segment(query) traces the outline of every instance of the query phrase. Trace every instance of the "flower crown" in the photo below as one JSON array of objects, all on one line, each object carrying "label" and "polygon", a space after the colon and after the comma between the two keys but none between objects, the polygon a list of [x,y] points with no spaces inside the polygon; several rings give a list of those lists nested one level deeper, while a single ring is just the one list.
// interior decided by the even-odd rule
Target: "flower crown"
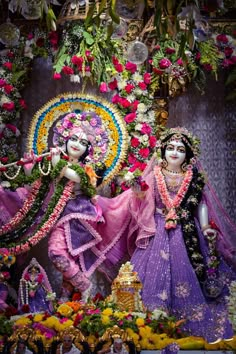
[{"label": "flower crown", "polygon": [[169,143],[169,142],[177,139],[178,140],[180,139],[184,141],[189,147],[192,150],[194,157],[198,157],[200,154],[200,140],[185,128],[183,127],[176,127],[174,128],[166,129],[165,131],[160,134],[159,143],[159,147],[163,147]]},{"label": "flower crown", "polygon": [[95,112],[91,111],[86,112],[79,112],[81,113],[73,112],[68,114],[61,119],[56,125],[54,129],[54,134],[53,141],[54,145],[63,146],[65,147],[65,144],[73,134],[73,131],[77,132],[80,128],[87,136],[87,138],[91,145],[88,158],[94,162],[97,162],[104,158],[104,156],[107,150],[108,136],[107,132],[102,125],[102,120]]}]

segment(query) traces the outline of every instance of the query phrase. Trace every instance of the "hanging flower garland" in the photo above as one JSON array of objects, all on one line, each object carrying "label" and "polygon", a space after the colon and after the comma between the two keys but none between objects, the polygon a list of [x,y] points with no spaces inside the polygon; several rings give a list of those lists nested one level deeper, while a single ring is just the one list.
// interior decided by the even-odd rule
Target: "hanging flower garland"
[{"label": "hanging flower garland", "polygon": [[154,172],[157,182],[158,190],[160,193],[161,199],[167,210],[166,216],[165,217],[166,221],[165,226],[166,229],[176,228],[177,223],[178,219],[177,210],[180,206],[183,200],[188,189],[192,179],[193,173],[192,169],[188,169],[185,174],[184,178],[176,196],[172,199],[169,194],[161,167],[155,165]]}]

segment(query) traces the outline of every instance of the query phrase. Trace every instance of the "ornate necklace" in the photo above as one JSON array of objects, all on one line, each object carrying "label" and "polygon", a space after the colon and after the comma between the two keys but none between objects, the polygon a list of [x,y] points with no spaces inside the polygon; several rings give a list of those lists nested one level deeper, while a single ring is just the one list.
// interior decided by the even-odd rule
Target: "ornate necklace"
[{"label": "ornate necklace", "polygon": [[192,169],[187,171],[182,182],[180,187],[177,193],[173,199],[170,197],[165,180],[163,173],[160,167],[155,165],[154,169],[154,173],[156,178],[158,190],[160,194],[161,198],[161,199],[167,210],[165,228],[167,229],[176,228],[178,217],[176,212],[187,192],[192,179],[193,174]]}]

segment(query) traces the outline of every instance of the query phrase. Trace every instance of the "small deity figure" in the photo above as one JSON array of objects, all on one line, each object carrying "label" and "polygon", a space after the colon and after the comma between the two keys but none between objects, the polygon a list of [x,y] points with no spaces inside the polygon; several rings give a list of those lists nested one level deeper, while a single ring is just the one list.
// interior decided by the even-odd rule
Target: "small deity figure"
[{"label": "small deity figure", "polygon": [[47,311],[48,312],[53,312],[53,300],[55,300],[55,294],[53,292],[46,273],[42,266],[39,264],[35,258],[33,258],[30,263],[23,272],[20,282],[18,298],[18,308],[20,312],[27,312],[34,313]]},{"label": "small deity figure", "polygon": [[10,353],[13,354],[33,354],[33,353],[27,346],[27,342],[23,339],[19,339],[16,346],[12,352]]},{"label": "small deity figure", "polygon": [[73,336],[72,336],[69,334],[65,334],[63,337],[62,342],[58,347],[56,353],[57,354],[66,354],[64,353],[71,354],[80,354],[81,352],[75,345],[73,342]]},{"label": "small deity figure", "polygon": [[120,338],[115,338],[112,345],[108,347],[105,347],[98,351],[97,354],[128,354],[129,352],[124,344],[122,339]]}]

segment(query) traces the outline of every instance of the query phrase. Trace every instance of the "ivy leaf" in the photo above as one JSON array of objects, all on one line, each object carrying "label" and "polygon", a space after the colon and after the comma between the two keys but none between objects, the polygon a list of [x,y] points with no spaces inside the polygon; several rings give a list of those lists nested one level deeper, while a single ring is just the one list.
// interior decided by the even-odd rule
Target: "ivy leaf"
[{"label": "ivy leaf", "polygon": [[86,42],[88,45],[92,45],[94,42],[94,40],[91,34],[85,31],[84,30],[83,35],[84,37]]}]

